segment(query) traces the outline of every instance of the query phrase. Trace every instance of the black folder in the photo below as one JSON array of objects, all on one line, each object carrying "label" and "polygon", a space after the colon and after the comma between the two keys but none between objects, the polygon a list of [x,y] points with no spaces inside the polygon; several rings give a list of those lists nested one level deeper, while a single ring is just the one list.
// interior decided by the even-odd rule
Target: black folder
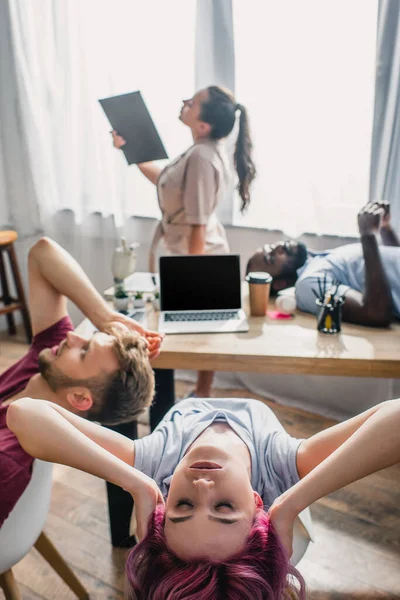
[{"label": "black folder", "polygon": [[136,91],[131,93],[120,95],[99,100],[102,107],[113,129],[117,131],[127,142],[122,148],[128,164],[135,164],[143,162],[168,158],[168,156],[152,119],[140,92]]}]

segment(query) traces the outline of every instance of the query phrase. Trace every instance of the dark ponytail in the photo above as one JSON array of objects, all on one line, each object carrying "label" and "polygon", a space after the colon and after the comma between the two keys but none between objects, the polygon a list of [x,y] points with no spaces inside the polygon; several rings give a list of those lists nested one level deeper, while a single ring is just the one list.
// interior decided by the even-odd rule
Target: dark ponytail
[{"label": "dark ponytail", "polygon": [[240,110],[239,131],[234,155],[235,165],[239,179],[239,183],[237,188],[242,201],[241,208],[242,214],[246,210],[250,202],[250,195],[249,188],[256,175],[256,169],[251,157],[253,145],[250,134],[249,123],[247,110],[241,104],[236,105],[237,110]]},{"label": "dark ponytail", "polygon": [[207,88],[209,99],[202,103],[200,119],[205,122],[211,125],[210,138],[217,140],[227,137],[232,131],[235,124],[236,111],[240,110],[239,131],[234,156],[235,167],[239,178],[237,189],[241,198],[241,212],[243,213],[248,207],[250,200],[249,188],[256,174],[256,169],[251,157],[252,147],[252,143],[250,135],[247,111],[242,105],[237,104],[232,93],[218,86],[211,86]]}]

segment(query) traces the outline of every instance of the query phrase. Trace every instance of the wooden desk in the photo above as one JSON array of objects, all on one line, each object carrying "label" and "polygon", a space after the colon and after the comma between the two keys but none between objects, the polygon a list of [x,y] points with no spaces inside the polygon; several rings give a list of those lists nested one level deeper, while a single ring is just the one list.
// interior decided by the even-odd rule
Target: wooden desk
[{"label": "wooden desk", "polygon": [[[289,374],[305,374],[389,378],[400,377],[400,324],[394,324],[388,329],[373,328],[347,324],[343,324],[341,334],[331,335],[319,333],[316,328],[316,317],[298,311],[292,319],[273,320],[268,317],[249,317],[250,329],[248,333],[166,335],[161,354],[153,364],[156,369],[182,369]],[[148,328],[157,330],[158,314],[149,307],[148,314]],[[86,319],[76,330],[84,336],[91,335],[93,328]],[[248,299],[244,297],[244,306],[247,313]]]},{"label": "wooden desk", "polygon": [[[319,333],[316,328],[316,317],[305,313],[297,312],[293,319],[273,320],[267,317],[249,317],[250,329],[248,333],[169,335],[165,337],[160,357],[153,363],[155,368],[183,369],[288,374],[304,374],[392,378],[400,377],[400,324],[395,324],[389,329],[379,329],[343,324],[341,334],[331,335]],[[151,311],[148,317],[148,327],[157,328],[157,316]],[[246,311],[248,303],[245,297],[244,303]]]}]

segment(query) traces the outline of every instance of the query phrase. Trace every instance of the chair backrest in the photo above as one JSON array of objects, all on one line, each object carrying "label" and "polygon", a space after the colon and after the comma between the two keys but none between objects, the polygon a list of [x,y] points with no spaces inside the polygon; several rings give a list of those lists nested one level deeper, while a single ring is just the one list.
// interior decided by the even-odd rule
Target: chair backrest
[{"label": "chair backrest", "polygon": [[7,519],[0,529],[0,574],[11,568],[27,554],[35,543],[43,529],[49,509],[51,496],[53,464],[36,459],[34,462],[31,480]]},{"label": "chair backrest", "polygon": [[291,562],[295,567],[307,550],[309,543],[313,538],[313,525],[309,508],[307,508],[301,513],[300,517],[296,518],[293,531],[293,553],[291,557]]}]

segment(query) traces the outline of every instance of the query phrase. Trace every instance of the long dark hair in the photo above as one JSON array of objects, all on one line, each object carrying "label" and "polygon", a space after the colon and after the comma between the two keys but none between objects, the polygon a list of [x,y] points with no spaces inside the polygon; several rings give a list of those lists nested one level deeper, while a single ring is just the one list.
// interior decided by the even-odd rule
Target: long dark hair
[{"label": "long dark hair", "polygon": [[248,115],[247,111],[244,106],[237,103],[232,93],[218,86],[210,86],[207,88],[208,94],[208,100],[202,103],[202,107],[200,117],[201,120],[211,125],[211,129],[210,138],[217,140],[228,136],[231,132],[235,124],[236,111],[240,110],[239,131],[234,156],[235,167],[238,175],[239,181],[237,189],[241,198],[241,212],[244,213],[250,202],[250,195],[249,188],[256,174],[256,169],[251,157],[252,151],[252,142],[250,134]]}]

